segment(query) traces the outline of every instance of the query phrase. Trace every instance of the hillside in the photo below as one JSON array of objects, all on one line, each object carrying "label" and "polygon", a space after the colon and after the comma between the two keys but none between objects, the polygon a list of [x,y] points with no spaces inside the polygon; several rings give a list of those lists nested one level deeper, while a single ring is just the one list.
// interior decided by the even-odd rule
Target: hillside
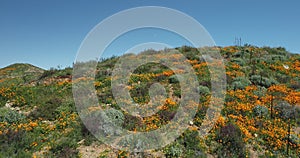
[{"label": "hillside", "polygon": [[[77,157],[289,157],[300,157],[300,115],[300,55],[288,52],[283,48],[258,47],[246,45],[241,47],[235,46],[208,48],[219,52],[224,59],[226,80],[226,90],[224,107],[212,128],[204,138],[199,135],[200,130],[212,97],[211,71],[206,60],[212,60],[213,57],[200,57],[207,48],[198,49],[186,46],[175,49],[185,56],[186,60],[179,60],[181,56],[168,54],[174,50],[168,49],[159,51],[149,50],[136,55],[132,54],[100,60],[97,64],[96,71],[89,69],[83,69],[83,73],[90,74],[96,72],[95,81],[92,80],[97,94],[99,105],[88,105],[88,107],[75,107],[72,91],[72,76],[75,83],[83,81],[89,83],[91,79],[72,75],[72,68],[44,70],[29,64],[16,64],[0,69],[0,157]],[[195,118],[189,121],[188,127],[176,140],[163,148],[145,153],[132,153],[114,149],[97,140],[84,124],[89,123],[100,127],[91,116],[100,116],[99,108],[109,111],[107,115],[114,124],[133,133],[154,131],[168,125],[175,116],[184,95],[181,87],[191,87],[184,90],[191,90],[194,85],[187,86],[183,84],[180,76],[184,76],[185,64],[189,64],[192,68],[197,79],[196,90],[199,96],[199,102],[194,107]],[[156,113],[146,117],[134,116],[124,110],[116,100],[114,93],[120,87],[113,87],[111,81],[116,78],[123,79],[122,68],[131,66],[126,63],[121,64],[121,71],[113,69],[120,59],[143,60],[146,55],[151,55],[162,60],[169,58],[175,59],[169,63],[179,68],[175,71],[164,65],[151,62],[140,66],[133,71],[126,86],[133,101],[141,105],[150,105],[156,105],[152,97],[161,94],[164,100],[158,103]],[[76,63],[74,67],[91,64],[95,61],[88,63]],[[159,83],[160,87],[156,90],[152,83]],[[128,100],[123,100],[122,104],[128,105]],[[82,111],[87,113],[79,117]],[[118,143],[124,143],[121,137]],[[186,106],[194,105],[193,101]],[[119,74],[112,78],[113,73]],[[162,86],[166,91],[160,91]],[[87,119],[83,122],[80,117]],[[149,89],[154,90],[149,94]],[[112,130],[106,127],[107,131]]]},{"label": "hillside", "polygon": [[23,83],[30,82],[37,79],[44,71],[43,69],[37,67],[30,64],[25,64],[17,63],[19,64],[14,64],[0,69],[0,86],[2,82],[8,82],[10,79],[10,82]]}]

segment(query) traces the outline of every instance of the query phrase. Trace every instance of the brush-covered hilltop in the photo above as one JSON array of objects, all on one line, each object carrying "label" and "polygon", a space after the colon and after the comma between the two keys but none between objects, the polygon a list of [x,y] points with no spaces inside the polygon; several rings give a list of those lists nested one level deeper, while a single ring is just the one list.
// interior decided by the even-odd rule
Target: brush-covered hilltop
[{"label": "brush-covered hilltop", "polygon": [[[216,47],[210,48],[219,51],[224,60],[227,81],[224,107],[214,126],[204,138],[199,133],[199,129],[205,117],[211,99],[211,75],[206,62],[201,57],[201,49],[184,46],[176,49],[187,58],[186,62],[190,64],[194,71],[199,83],[197,90],[199,94],[199,101],[194,119],[190,121],[188,128],[172,143],[160,149],[144,153],[132,153],[114,149],[97,140],[85,126],[82,122],[75,106],[72,91],[72,68],[44,70],[29,64],[15,64],[0,69],[0,157],[188,157],[299,157],[300,151],[300,55],[290,53],[284,48],[257,47],[246,45],[242,46]],[[161,64],[149,63],[139,66],[131,75],[126,86],[129,90],[132,100],[139,104],[145,104],[150,102],[149,89],[153,83],[160,83],[165,89],[166,99],[158,108],[158,112],[150,116],[142,117],[131,115],[120,107],[114,98],[111,85],[111,76],[115,65],[122,56],[105,59],[98,62],[96,71],[88,70],[96,73],[94,84],[98,98],[99,104],[87,109],[93,112],[97,112],[99,107],[112,109],[108,115],[114,123],[129,131],[136,132],[146,132],[155,130],[166,125],[172,120],[178,109],[181,98],[181,85],[176,72]],[[161,51],[149,50],[136,55],[130,54],[131,58],[141,59],[144,54],[163,55],[172,49],[166,49]]]}]

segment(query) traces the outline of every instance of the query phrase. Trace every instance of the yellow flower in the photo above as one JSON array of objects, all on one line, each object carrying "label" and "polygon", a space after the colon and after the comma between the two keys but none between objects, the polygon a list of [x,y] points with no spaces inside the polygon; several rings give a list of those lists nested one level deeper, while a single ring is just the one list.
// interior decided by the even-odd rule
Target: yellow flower
[{"label": "yellow flower", "polygon": [[168,76],[170,76],[174,74],[175,73],[171,70],[167,71],[165,71],[164,70],[163,75]]},{"label": "yellow flower", "polygon": [[22,128],[22,124],[20,124],[16,127],[18,127],[18,129]]},{"label": "yellow flower", "polygon": [[39,125],[35,122],[31,122],[28,124],[32,127],[35,127]]},{"label": "yellow flower", "polygon": [[49,127],[49,130],[53,131],[51,130],[55,130],[56,126],[54,125],[49,125],[48,129]]},{"label": "yellow flower", "polygon": [[195,126],[190,126],[189,129],[193,131],[197,131],[199,129]]},{"label": "yellow flower", "polygon": [[39,144],[36,142],[34,142],[30,145],[33,146],[37,146]]},{"label": "yellow flower", "polygon": [[173,106],[174,105],[176,105],[176,101],[175,103],[172,99],[168,98],[166,99],[166,103]]},{"label": "yellow flower", "polygon": [[26,127],[25,130],[28,131],[32,130],[32,128],[30,127]]}]

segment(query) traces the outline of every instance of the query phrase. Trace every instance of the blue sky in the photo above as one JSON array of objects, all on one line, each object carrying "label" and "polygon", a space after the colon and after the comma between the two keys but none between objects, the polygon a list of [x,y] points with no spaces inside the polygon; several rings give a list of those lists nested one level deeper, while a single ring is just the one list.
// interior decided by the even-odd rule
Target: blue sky
[{"label": "blue sky", "polygon": [[[175,9],[185,13],[194,18],[205,27],[218,45],[222,46],[233,45],[235,37],[241,37],[243,43],[247,43],[260,46],[269,46],[273,47],[282,46],[294,53],[300,53],[300,47],[299,39],[300,31],[300,2],[297,0],[284,1],[266,0],[253,0],[249,1],[243,0],[190,0],[186,1],[182,0],[100,0],[96,1],[46,0],[0,0],[0,68],[13,63],[30,63],[46,69],[60,65],[63,67],[70,66],[75,59],[78,48],[85,37],[92,28],[104,19],[120,11],[134,7],[145,6],[161,6]],[[127,41],[145,40],[145,35],[152,34],[158,30],[144,30],[124,39]],[[176,39],[170,34],[166,33],[166,35],[160,38],[164,38],[174,46],[186,44],[184,40]],[[124,45],[117,45],[112,50],[118,53],[123,50]],[[146,40],[154,40],[150,38]]]}]

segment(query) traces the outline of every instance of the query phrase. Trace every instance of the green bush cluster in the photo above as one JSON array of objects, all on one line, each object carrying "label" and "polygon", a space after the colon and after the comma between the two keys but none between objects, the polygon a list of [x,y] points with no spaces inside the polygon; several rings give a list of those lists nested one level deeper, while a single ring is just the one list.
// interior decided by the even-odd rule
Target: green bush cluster
[{"label": "green bush cluster", "polygon": [[232,83],[231,84],[231,89],[243,89],[251,84],[251,83],[247,78],[243,77],[238,77],[234,78]]},{"label": "green bush cluster", "polygon": [[184,149],[183,145],[180,144],[176,142],[171,145],[167,146],[164,150],[165,156],[169,158],[178,157],[182,157],[183,155]]},{"label": "green bush cluster", "polygon": [[179,83],[179,79],[178,79],[177,75],[173,75],[168,78],[169,82],[169,83],[176,84],[174,83]]},{"label": "green bush cluster", "polygon": [[168,157],[206,157],[204,153],[203,154],[204,148],[204,146],[202,146],[203,142],[201,142],[201,139],[199,135],[198,131],[192,130],[186,130],[180,137],[176,139],[176,141],[165,147],[163,150],[167,158]]},{"label": "green bush cluster", "polygon": [[76,149],[77,145],[78,147],[77,142],[78,140],[76,138],[68,137],[63,137],[59,139],[57,143],[53,144],[50,150],[52,153],[51,155],[56,157],[65,158],[73,157],[75,158],[79,158],[78,151]]},{"label": "green bush cluster", "polygon": [[62,104],[62,100],[59,98],[52,98],[50,99],[42,105],[38,107],[37,108],[36,110],[31,113],[30,112],[30,117],[34,119],[38,119],[40,118],[48,120],[55,120],[56,117],[58,113],[57,113],[56,109]]},{"label": "green bush cluster", "polygon": [[105,113],[109,119],[110,120],[117,126],[119,126],[119,127],[123,125],[124,121],[124,117],[123,113],[119,110],[113,109],[115,108],[111,108],[107,110],[105,110]]},{"label": "green bush cluster", "polygon": [[268,114],[268,108],[264,106],[258,105],[257,105],[253,108],[253,112],[256,117],[261,117],[259,118],[266,117]]},{"label": "green bush cluster", "polygon": [[14,123],[18,123],[22,122],[27,118],[24,115],[16,111],[14,111],[4,107],[3,107],[1,108],[0,109],[0,122],[6,122],[10,124]]},{"label": "green bush cluster", "polygon": [[245,60],[241,58],[234,58],[230,60],[232,61],[230,62],[235,63],[241,66],[245,66],[246,64]]},{"label": "green bush cluster", "polygon": [[249,78],[250,80],[253,84],[262,86],[267,88],[271,86],[272,85],[278,84],[278,83],[275,79],[271,77],[271,78],[264,77],[259,75],[253,75]]},{"label": "green bush cluster", "polygon": [[221,128],[217,134],[216,140],[220,142],[221,142],[221,146],[218,147],[217,152],[219,157],[246,157],[246,154],[245,145],[242,138],[243,138],[241,130],[240,131],[239,127],[232,123],[228,123],[227,125]]},{"label": "green bush cluster", "polygon": [[27,134],[26,131],[22,130],[14,131],[16,130],[9,129],[8,132],[0,135],[0,153],[1,153],[0,157],[5,157],[20,158],[31,157],[33,152],[35,151],[31,150],[29,149],[31,149],[29,145],[30,145],[31,140],[30,135]]},{"label": "green bush cluster", "polygon": [[203,86],[201,84],[198,88],[198,93],[199,91],[200,95],[202,95],[206,96],[210,94],[210,90],[207,86]]},{"label": "green bush cluster", "polygon": [[265,87],[257,86],[257,90],[254,90],[253,93],[260,98],[266,95],[267,91],[267,89]]}]

